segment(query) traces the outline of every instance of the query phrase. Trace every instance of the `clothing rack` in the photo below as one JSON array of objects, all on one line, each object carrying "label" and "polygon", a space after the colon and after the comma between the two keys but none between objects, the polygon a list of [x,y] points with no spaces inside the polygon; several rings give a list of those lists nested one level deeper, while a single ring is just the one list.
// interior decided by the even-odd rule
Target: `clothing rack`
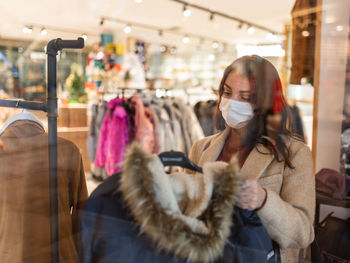
[{"label": "clothing rack", "polygon": [[59,263],[59,231],[58,208],[58,186],[57,169],[58,165],[57,156],[57,118],[58,114],[57,103],[56,79],[57,81],[56,68],[57,62],[56,57],[59,51],[63,49],[80,49],[84,47],[84,38],[79,38],[76,40],[63,40],[59,38],[50,41],[47,46],[47,52],[48,57],[47,62],[47,98],[46,102],[39,102],[16,100],[0,100],[0,107],[5,107],[20,108],[47,112],[48,120],[49,169],[50,205],[50,231],[51,253],[51,263]]}]

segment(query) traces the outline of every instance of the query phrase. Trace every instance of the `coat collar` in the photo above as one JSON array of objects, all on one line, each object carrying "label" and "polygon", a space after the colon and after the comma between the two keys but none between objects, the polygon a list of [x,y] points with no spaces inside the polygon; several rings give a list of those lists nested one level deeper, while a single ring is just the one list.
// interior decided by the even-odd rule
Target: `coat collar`
[{"label": "coat collar", "polygon": [[[258,145],[258,146],[253,148],[253,149],[248,156],[241,170],[242,175],[246,178],[256,178],[256,179],[260,178],[268,166],[274,158],[273,154],[270,154],[268,149],[262,145]],[[199,166],[202,167],[205,163],[209,162],[213,162],[217,160],[224,146],[225,142],[231,131],[231,128],[226,128],[225,130],[213,137],[208,148],[204,150],[200,158],[199,162]]]},{"label": "coat collar", "polygon": [[43,127],[36,122],[29,120],[17,120],[12,123],[5,129],[1,135],[2,138],[21,138],[34,136],[45,133],[45,131]]}]

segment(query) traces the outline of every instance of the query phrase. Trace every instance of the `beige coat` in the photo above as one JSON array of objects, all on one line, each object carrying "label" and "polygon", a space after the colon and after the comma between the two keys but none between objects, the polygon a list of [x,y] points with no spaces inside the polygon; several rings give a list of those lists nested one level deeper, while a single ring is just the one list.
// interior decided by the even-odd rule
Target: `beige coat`
[{"label": "beige coat", "polygon": [[[282,263],[290,263],[298,262],[299,249],[307,247],[314,240],[314,234],[313,225],[315,206],[315,179],[313,173],[313,166],[311,153],[308,147],[303,143],[294,139],[288,139],[287,144],[291,152],[291,160],[295,170],[284,166],[284,162],[277,162],[272,154],[261,154],[269,152],[264,146],[258,145],[259,151],[255,148],[250,153],[241,170],[242,175],[246,178],[256,178],[262,187],[267,190],[267,199],[265,205],[258,213],[271,238],[277,242],[281,249],[281,253]],[[216,161],[222,150],[227,137],[230,133],[231,129],[227,129],[222,132],[195,142],[188,157],[196,164],[200,166],[208,162]]]}]

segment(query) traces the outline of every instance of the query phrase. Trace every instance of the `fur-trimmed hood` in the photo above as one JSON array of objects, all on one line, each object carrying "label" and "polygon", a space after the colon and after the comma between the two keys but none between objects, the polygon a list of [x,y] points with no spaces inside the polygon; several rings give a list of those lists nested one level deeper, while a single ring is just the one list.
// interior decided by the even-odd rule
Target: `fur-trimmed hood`
[{"label": "fur-trimmed hood", "polygon": [[220,162],[206,163],[203,167],[203,174],[194,174],[178,173],[168,174],[164,172],[164,168],[157,155],[153,155],[143,150],[136,142],[129,147],[125,156],[121,181],[121,191],[125,202],[132,215],[139,226],[142,233],[149,237],[157,246],[161,250],[168,252],[179,258],[187,259],[191,262],[213,262],[222,254],[231,229],[233,208],[238,197],[242,184],[242,178],[238,172],[239,168],[235,157],[228,163]]}]

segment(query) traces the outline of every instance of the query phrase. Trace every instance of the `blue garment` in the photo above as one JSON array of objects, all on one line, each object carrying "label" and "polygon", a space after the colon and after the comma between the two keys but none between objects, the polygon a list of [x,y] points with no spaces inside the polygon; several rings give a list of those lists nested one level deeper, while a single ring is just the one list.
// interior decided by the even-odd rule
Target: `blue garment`
[{"label": "blue garment", "polygon": [[[124,205],[122,196],[119,190],[120,173],[107,178],[92,194],[85,205],[81,214],[81,244],[79,254],[80,262],[89,263],[136,263],[140,262],[145,263],[167,263],[171,262],[182,263],[188,262],[185,259],[174,259],[172,255],[156,249],[152,241],[146,235],[139,235],[139,230],[128,210]],[[270,238],[255,212],[235,208],[234,223],[222,257],[215,261],[225,263],[248,263],[277,262],[275,256],[272,256],[273,246]],[[270,252],[271,259],[267,260],[267,256]]]}]

